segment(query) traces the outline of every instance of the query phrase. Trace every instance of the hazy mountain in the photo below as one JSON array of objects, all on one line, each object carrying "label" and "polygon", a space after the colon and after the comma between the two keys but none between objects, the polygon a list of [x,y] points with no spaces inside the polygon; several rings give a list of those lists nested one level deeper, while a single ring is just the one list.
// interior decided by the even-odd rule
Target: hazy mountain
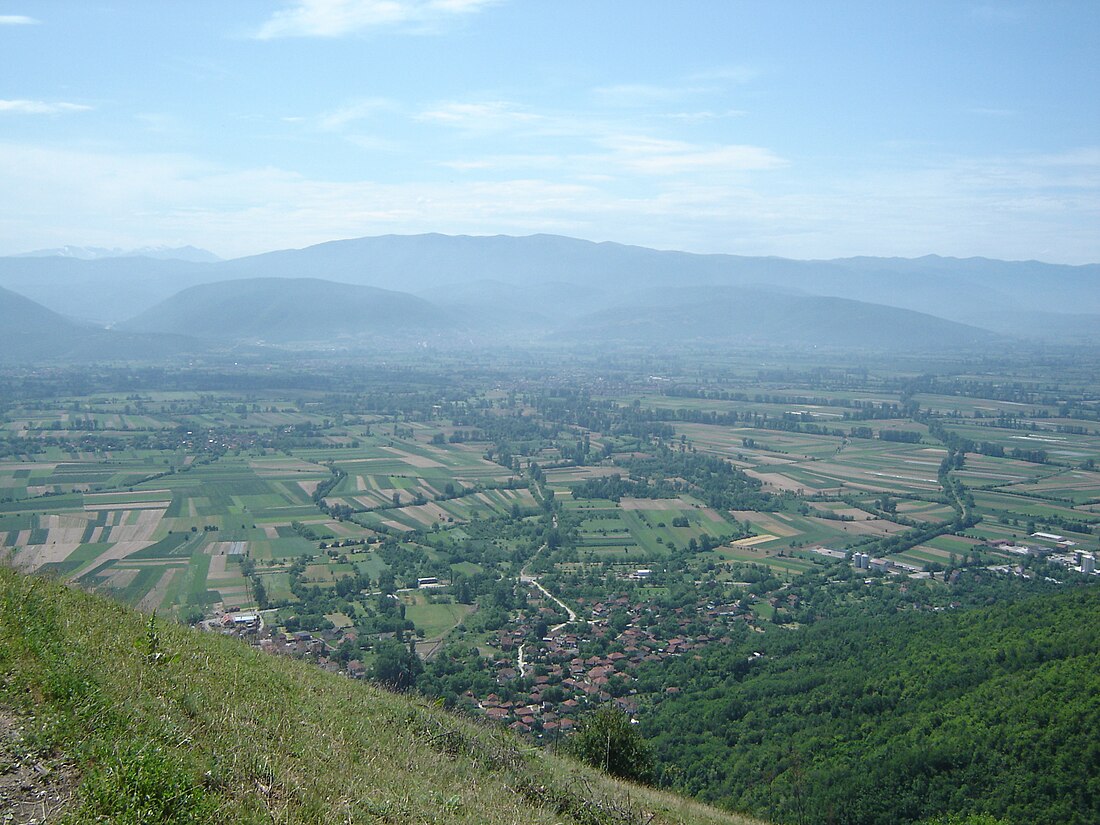
[{"label": "hazy mountain", "polygon": [[814,261],[684,253],[610,243],[597,243],[552,235],[475,237],[434,235],[388,236],[329,242],[299,250],[280,251],[225,262],[218,267],[229,276],[257,275],[276,276],[309,274],[354,283],[421,292],[456,282],[488,280],[537,288],[558,281],[592,289],[615,290],[697,285],[766,285],[793,288],[813,293],[906,307],[939,315],[965,313],[979,307],[1033,309],[1100,313],[1100,265],[1075,266],[928,256],[920,259],[860,258]]},{"label": "hazy mountain", "polygon": [[625,343],[639,345],[659,343],[786,346],[880,350],[929,351],[972,347],[992,343],[997,337],[989,331],[914,311],[842,298],[794,295],[781,292],[720,287],[649,292],[638,295],[630,303],[584,316],[563,329],[562,336],[590,342]]},{"label": "hazy mountain", "polygon": [[1100,314],[1067,312],[1061,313],[1037,311],[1015,310],[996,312],[979,309],[969,319],[972,324],[1021,340],[1039,341],[1060,344],[1100,344]]},{"label": "hazy mountain", "polygon": [[223,259],[209,251],[189,245],[178,247],[157,246],[125,250],[117,248],[91,247],[66,245],[58,248],[36,250],[11,257],[52,257],[71,258],[83,260],[96,260],[106,258],[119,258],[138,257],[162,260],[180,260],[199,263],[213,263]]},{"label": "hazy mountain", "polygon": [[549,282],[535,286],[508,284],[491,280],[479,280],[441,285],[420,292],[419,296],[445,310],[467,329],[489,334],[499,333],[522,337],[537,337],[543,332],[559,326],[565,321],[599,308],[614,304],[618,299],[614,293],[584,285],[561,282]]},{"label": "hazy mountain", "polygon": [[133,332],[166,332],[191,335],[206,339],[284,343],[324,342],[329,345],[350,344],[373,338],[395,339],[434,338],[453,327],[453,321],[439,309],[415,296],[371,287],[357,286],[310,278],[257,278],[222,282],[190,287],[118,326]]},{"label": "hazy mountain", "polygon": [[[613,243],[598,243],[551,235],[474,237],[433,235],[387,236],[330,242],[299,250],[287,250],[228,261],[218,266],[224,276],[310,274],[344,281],[426,294],[454,283],[489,281],[541,290],[543,298],[551,294],[548,285],[564,283],[606,296],[648,288],[700,285],[741,286],[764,285],[906,308],[963,321],[974,311],[1039,310],[1051,312],[1100,312],[1100,265],[1075,266],[929,256],[920,259],[862,258],[812,261],[662,251]],[[527,309],[538,311],[545,301],[537,301]]]},{"label": "hazy mountain", "polygon": [[1100,313],[1100,265],[1073,266],[931,256],[915,259],[865,257],[822,261],[696,254],[586,241],[551,235],[474,237],[431,234],[352,239],[212,263],[142,258],[107,258],[87,261],[70,258],[0,258],[0,285],[16,290],[63,314],[105,322],[131,317],[189,286],[232,279],[308,277],[414,293],[463,314],[471,323],[510,324],[517,318],[559,320],[616,304],[621,296],[652,288],[667,289],[692,286],[762,287],[896,306],[968,323],[979,312],[987,316],[1011,312]]},{"label": "hazy mountain", "polygon": [[5,344],[2,350],[5,356],[21,356],[36,352],[45,352],[48,347],[61,352],[71,347],[88,333],[88,329],[77,324],[19,294],[0,287],[0,323],[5,333]]},{"label": "hazy mountain", "polygon": [[219,279],[214,265],[174,260],[156,260],[145,258],[111,258],[92,260],[55,257],[0,257],[0,285],[20,293],[66,316],[107,324],[133,316],[190,285]]},{"label": "hazy mountain", "polygon": [[38,362],[56,359],[80,362],[95,360],[153,360],[203,350],[198,342],[180,336],[124,334],[75,322],[58,314],[15,292],[0,287],[0,326],[5,332],[5,344],[0,350],[0,361],[17,362]]}]

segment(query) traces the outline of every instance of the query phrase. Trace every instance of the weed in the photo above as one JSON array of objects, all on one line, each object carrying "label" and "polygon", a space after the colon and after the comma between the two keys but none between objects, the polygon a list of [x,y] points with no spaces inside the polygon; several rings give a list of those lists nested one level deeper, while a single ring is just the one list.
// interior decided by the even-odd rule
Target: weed
[{"label": "weed", "polygon": [[161,638],[156,622],[156,611],[152,612],[146,624],[145,635],[143,639],[138,642],[138,647],[145,655],[146,661],[151,664],[166,664],[173,658],[162,649]]},{"label": "weed", "polygon": [[93,772],[80,787],[80,806],[75,813],[81,819],[104,820],[125,825],[141,823],[176,823],[186,825],[208,822],[213,807],[202,787],[196,783],[173,754],[156,745],[145,743],[139,746],[132,744],[123,745],[106,766]]}]

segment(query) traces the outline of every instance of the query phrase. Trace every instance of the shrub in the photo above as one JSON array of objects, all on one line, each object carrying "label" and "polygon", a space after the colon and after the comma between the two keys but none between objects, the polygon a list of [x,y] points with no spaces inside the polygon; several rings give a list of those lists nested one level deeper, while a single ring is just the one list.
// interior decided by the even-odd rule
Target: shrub
[{"label": "shrub", "polygon": [[578,732],[570,741],[570,748],[573,754],[583,761],[614,776],[637,782],[649,782],[653,775],[654,765],[653,751],[625,713],[610,704],[601,707],[583,721]]}]

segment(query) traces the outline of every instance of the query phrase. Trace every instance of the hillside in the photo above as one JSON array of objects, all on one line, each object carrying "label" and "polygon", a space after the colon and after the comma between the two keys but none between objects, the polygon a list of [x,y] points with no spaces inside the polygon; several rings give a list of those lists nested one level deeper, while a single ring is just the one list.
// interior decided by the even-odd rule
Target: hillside
[{"label": "hillside", "polygon": [[21,295],[0,287],[0,324],[9,335],[3,351],[7,357],[18,357],[27,353],[52,351],[61,353],[71,348],[88,335],[91,330],[75,323]]},{"label": "hillside", "polygon": [[677,797],[612,780],[566,760],[526,747],[504,730],[463,721],[435,707],[321,671],[312,665],[257,653],[235,641],[151,619],[114,603],[0,567],[0,761],[13,781],[0,782],[0,802],[22,822],[39,817],[45,804],[66,809],[74,822],[372,823],[376,822],[575,823],[590,825],[749,823]]},{"label": "hillside", "polygon": [[678,343],[723,344],[875,349],[880,350],[943,350],[991,343],[996,336],[988,331],[914,311],[848,299],[720,287],[671,290],[634,299],[638,303],[605,310],[580,318],[566,331],[583,339],[638,344],[657,341]]},{"label": "hillside", "polygon": [[399,337],[434,336],[451,325],[449,319],[439,310],[427,302],[408,294],[311,278],[258,278],[201,285],[186,289],[122,324],[120,328],[138,332],[165,332],[225,340],[260,340],[279,343],[309,341],[337,343],[342,339],[356,340],[373,336]]},{"label": "hillside", "polygon": [[25,362],[57,359],[82,363],[93,359],[112,360],[117,359],[136,360],[159,359],[202,350],[198,342],[179,336],[130,334],[111,331],[75,322],[15,292],[0,288],[0,325],[7,333],[4,346],[0,351],[0,362]]},{"label": "hillside", "polygon": [[1096,771],[1097,731],[1100,727],[1100,644],[1095,629],[1100,618],[1100,591],[1090,586],[1020,601],[941,613],[907,611],[893,615],[852,615],[821,621],[794,633],[770,635],[750,641],[755,660],[736,648],[712,649],[698,662],[683,658],[649,678],[681,686],[677,694],[658,698],[642,726],[656,743],[667,778],[701,799],[742,809],[769,810],[778,821],[799,822],[798,808],[817,814],[810,820],[852,825],[890,825],[923,821],[944,811],[991,816],[1022,825],[1086,825],[1100,821],[1100,774]]},{"label": "hillside", "polygon": [[130,317],[169,297],[185,287],[218,279],[215,264],[175,260],[157,260],[139,257],[84,259],[52,256],[48,257],[0,257],[0,286],[13,290],[65,316],[106,324]]},{"label": "hillside", "polygon": [[490,342],[521,335],[530,340],[639,345],[661,341],[663,347],[698,344],[747,345],[937,351],[986,345],[996,339],[989,331],[909,310],[846,299],[732,287],[700,287],[622,292],[613,307],[588,311],[603,302],[589,290],[558,283],[539,289],[483,281],[438,288],[418,295],[314,279],[257,278],[200,285],[185,290],[117,327],[134,332],[186,335],[225,342],[297,343],[351,348],[372,342],[453,341],[461,336]]}]

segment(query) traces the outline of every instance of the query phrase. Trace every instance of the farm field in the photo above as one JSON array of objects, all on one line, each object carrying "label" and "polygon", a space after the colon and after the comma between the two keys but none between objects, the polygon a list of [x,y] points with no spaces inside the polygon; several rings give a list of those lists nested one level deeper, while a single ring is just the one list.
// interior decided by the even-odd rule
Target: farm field
[{"label": "farm field", "polygon": [[578,368],[530,379],[530,364],[477,366],[454,362],[446,376],[420,362],[349,377],[326,366],[311,366],[301,388],[228,392],[240,373],[216,378],[217,389],[153,390],[121,394],[57,391],[0,399],[0,554],[7,563],[287,656],[357,679],[372,679],[495,719],[537,742],[556,742],[593,709],[611,702],[642,719],[692,682],[673,675],[715,656],[723,672],[778,666],[784,641],[839,619],[865,621],[949,613],[1090,584],[1100,522],[1100,476],[1093,456],[1100,441],[1100,406],[1090,385],[1027,390],[1020,376],[954,378],[949,364],[938,378],[891,368],[837,372],[835,389],[815,366],[784,368],[775,379],[737,358],[651,372]]},{"label": "farm field", "polygon": [[[23,570],[49,573],[140,607],[196,621],[244,609],[268,609],[276,626],[362,630],[380,637],[414,631],[427,641],[444,639],[459,625],[481,650],[503,654],[508,646],[493,634],[502,614],[485,599],[503,581],[511,590],[524,563],[547,575],[630,577],[639,571],[702,565],[714,581],[736,581],[747,565],[790,581],[856,551],[894,562],[898,576],[933,572],[967,563],[995,564],[1019,559],[994,544],[1030,541],[1043,554],[1093,546],[1100,517],[1100,435],[1093,401],[1071,407],[934,393],[906,396],[898,389],[805,388],[790,382],[756,386],[742,374],[717,398],[675,396],[646,385],[637,392],[591,392],[587,428],[557,415],[553,395],[479,388],[383,392],[384,404],[364,392],[344,395],[166,391],[57,397],[4,409],[0,435],[13,445],[0,465],[0,548]],[[708,460],[726,468],[727,493],[706,487],[716,468],[698,473]],[[1030,536],[1038,531],[1061,536],[1071,546]],[[417,591],[419,580],[434,581],[441,591]]]}]

